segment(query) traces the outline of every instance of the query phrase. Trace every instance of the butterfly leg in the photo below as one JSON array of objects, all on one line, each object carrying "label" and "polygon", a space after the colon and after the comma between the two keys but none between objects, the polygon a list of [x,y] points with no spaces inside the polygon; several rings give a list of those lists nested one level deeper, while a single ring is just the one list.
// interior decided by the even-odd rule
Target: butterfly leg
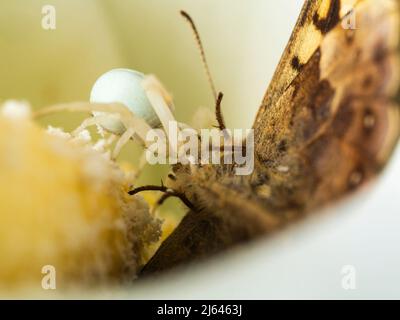
[{"label": "butterfly leg", "polygon": [[182,193],[173,190],[167,187],[162,184],[161,186],[149,185],[139,187],[132,190],[128,192],[130,195],[134,195],[145,191],[159,191],[164,192],[164,195],[158,200],[157,204],[160,205],[167,199],[170,197],[176,197],[180,199],[188,208],[192,209],[195,207],[194,206],[186,196]]}]

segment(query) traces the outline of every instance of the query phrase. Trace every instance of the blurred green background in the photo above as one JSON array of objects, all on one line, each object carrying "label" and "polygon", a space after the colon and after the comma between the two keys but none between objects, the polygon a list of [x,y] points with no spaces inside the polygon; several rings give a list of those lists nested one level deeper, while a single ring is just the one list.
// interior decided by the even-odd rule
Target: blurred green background
[{"label": "blurred green background", "polygon": [[[278,62],[303,1],[299,0],[284,1],[280,4],[269,0],[167,0],[54,0],[50,1],[34,0],[2,0],[0,4],[0,101],[11,98],[28,100],[35,109],[56,103],[87,100],[93,83],[103,73],[113,68],[123,67],[157,75],[174,97],[176,118],[183,122],[192,123],[193,114],[198,107],[203,106],[213,109],[214,104],[193,36],[188,26],[179,15],[179,10],[184,9],[192,15],[200,32],[217,89],[224,92],[223,109],[228,128],[250,128],[269,81]],[[63,113],[42,119],[42,124],[49,124],[70,130],[77,126],[85,115]],[[53,5],[56,10],[56,30],[44,30],[41,25],[43,5]],[[164,177],[169,168],[148,167],[138,183],[159,183],[160,177]],[[135,163],[139,149],[131,143],[123,152],[120,159]]]}]

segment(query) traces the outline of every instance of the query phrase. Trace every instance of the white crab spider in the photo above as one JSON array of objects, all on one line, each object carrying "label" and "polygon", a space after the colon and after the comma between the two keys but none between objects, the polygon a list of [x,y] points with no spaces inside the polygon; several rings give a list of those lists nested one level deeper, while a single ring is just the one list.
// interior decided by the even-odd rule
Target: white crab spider
[{"label": "white crab spider", "polygon": [[[185,124],[177,122],[172,114],[173,108],[172,98],[157,78],[152,75],[144,75],[137,71],[126,69],[114,69],[104,74],[95,82],[90,95],[90,102],[81,102],[57,105],[43,109],[36,113],[36,116],[42,116],[51,113],[65,110],[91,112],[93,117],[85,119],[79,127],[72,134],[77,135],[90,126],[96,125],[101,133],[105,130],[112,134],[112,138],[119,136],[111,158],[115,159],[125,144],[132,138],[138,141],[147,149],[147,135],[153,128],[163,127],[165,135],[158,135],[160,142],[170,146],[168,152],[176,153],[180,146],[180,142],[176,145],[172,145],[169,129],[170,122],[176,122],[178,133],[185,129],[194,130]],[[192,19],[186,12],[181,11],[181,15],[188,21],[195,35],[202,59],[216,104],[216,119],[218,123],[218,127],[224,134],[225,139],[231,138],[230,134],[225,132],[226,127],[221,112],[221,101],[223,96],[221,92],[217,93],[207,63],[200,37]],[[144,186],[132,190],[128,193],[133,195],[139,192],[149,190],[156,190],[166,192],[160,200],[160,204],[170,196],[178,197],[190,208],[191,204],[184,194],[177,192],[163,186]],[[233,150],[227,152],[235,152],[236,147],[232,141],[225,144]],[[144,166],[144,159],[142,155],[140,168]],[[191,170],[196,170],[196,166],[190,165]],[[189,156],[190,164],[195,161]],[[183,153],[184,158],[188,156]]]},{"label": "white crab spider", "polygon": [[[156,131],[152,131],[159,137],[158,141],[169,146],[167,153],[176,154],[180,147],[181,141],[177,142],[171,138],[169,128],[170,122],[176,122],[178,133],[185,129],[193,129],[182,123],[177,122],[172,113],[174,108],[171,96],[156,77],[152,75],[146,75],[130,69],[113,69],[100,76],[93,86],[90,96],[90,103],[86,102],[58,105],[43,109],[35,114],[39,116],[64,110],[91,112],[92,116],[84,120],[78,128],[73,131],[72,136],[78,135],[89,126],[97,126],[100,133],[108,132],[119,137],[112,153],[112,159],[116,158],[125,144],[132,138],[139,142],[146,148],[148,147],[147,135],[151,129],[162,127],[165,135],[159,135]],[[195,35],[216,105],[216,116],[219,129],[223,132],[226,139],[231,138],[229,133],[226,133],[224,122],[220,108],[222,93],[217,94],[206,60],[200,38],[193,21],[186,12],[181,11],[182,16],[189,22]],[[235,146],[230,142],[225,142],[226,147],[231,145],[235,151]],[[179,156],[181,161],[188,156],[184,154]]]},{"label": "white crab spider", "polygon": [[[118,102],[124,104],[132,113],[146,121],[153,128],[161,126],[160,118],[169,120],[173,119],[171,111],[173,108],[172,98],[154,75],[146,76],[139,72],[128,69],[113,69],[100,76],[96,81],[91,91],[90,98],[90,103],[113,103]],[[125,128],[123,127],[121,122],[108,116],[102,123],[102,127],[116,134],[122,134]],[[155,101],[157,97],[161,97],[161,101]],[[158,107],[153,108],[156,103]],[[162,116],[160,117],[160,111],[161,110]]]},{"label": "white crab spider", "polygon": [[[93,86],[90,96],[90,103],[80,102],[67,104],[57,105],[43,109],[37,112],[36,116],[41,116],[46,114],[64,110],[75,111],[87,111],[91,112],[93,116],[85,119],[79,127],[73,131],[73,135],[77,135],[83,130],[90,126],[95,125],[119,137],[112,154],[112,158],[116,158],[125,144],[132,138],[136,138],[140,143],[146,147],[146,136],[148,132],[154,128],[163,127],[165,132],[168,134],[168,126],[170,121],[176,121],[172,113],[173,107],[172,99],[167,91],[156,77],[152,75],[145,75],[137,71],[126,69],[113,69],[100,76]],[[178,124],[178,127],[184,127],[184,124]]]},{"label": "white crab spider", "polygon": [[[172,113],[174,108],[171,96],[156,77],[152,75],[146,75],[130,69],[114,69],[105,73],[95,82],[90,95],[90,104],[86,102],[52,106],[39,111],[35,114],[39,116],[64,110],[77,111],[90,111],[93,116],[84,120],[80,126],[72,134],[76,135],[89,126],[97,125],[101,132],[105,130],[119,137],[111,157],[115,159],[123,147],[131,138],[135,138],[146,148],[146,137],[149,130],[163,126],[166,137],[169,143],[169,125],[171,121],[176,121]],[[225,131],[225,127],[220,108],[222,93],[217,94],[207,63],[203,47],[195,25],[191,17],[186,12],[180,11],[181,15],[188,21],[194,33],[216,104],[216,116],[219,129]],[[177,122],[178,131],[190,127],[182,123]],[[169,144],[169,151],[175,152],[179,146]]]}]

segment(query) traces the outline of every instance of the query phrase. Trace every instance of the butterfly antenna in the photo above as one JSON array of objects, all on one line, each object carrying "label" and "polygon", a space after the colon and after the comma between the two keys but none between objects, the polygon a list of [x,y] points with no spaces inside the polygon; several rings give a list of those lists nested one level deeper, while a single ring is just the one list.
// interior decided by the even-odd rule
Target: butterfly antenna
[{"label": "butterfly antenna", "polygon": [[223,96],[223,92],[219,92],[216,102],[216,116],[218,124],[218,126],[221,131],[226,129],[226,127],[225,123],[221,109],[221,104]]},{"label": "butterfly antenna", "polygon": [[201,57],[207,76],[212,92],[215,101],[216,111],[216,116],[218,124],[220,130],[224,130],[226,128],[224,120],[222,115],[221,108],[221,104],[223,96],[222,92],[217,93],[211,74],[207,61],[204,49],[199,33],[195,24],[193,20],[187,12],[181,10],[180,13],[189,24],[194,34],[200,53]]},{"label": "butterfly antenna", "polygon": [[200,51],[201,57],[207,76],[209,82],[211,87],[215,102],[217,102],[218,98],[217,92],[215,87],[207,61],[205,53],[199,33],[193,20],[188,13],[184,12],[186,11],[181,10],[180,13],[183,17],[189,24],[190,25],[195,37],[198,46]]}]

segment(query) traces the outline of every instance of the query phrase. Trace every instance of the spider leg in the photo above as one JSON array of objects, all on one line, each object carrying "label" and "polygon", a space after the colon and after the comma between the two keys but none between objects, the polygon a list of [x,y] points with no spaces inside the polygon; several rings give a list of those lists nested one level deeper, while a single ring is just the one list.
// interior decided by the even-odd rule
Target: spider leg
[{"label": "spider leg", "polygon": [[[146,95],[152,106],[154,111],[159,119],[161,123],[165,133],[169,140],[169,128],[170,122],[176,122],[174,117],[168,104],[168,101],[172,99],[167,96],[166,91],[155,77],[148,76],[143,80],[142,84],[145,91]],[[170,144],[170,148],[174,153],[177,149],[179,147],[175,145]],[[178,134],[180,129],[178,128]]]},{"label": "spider leg", "polygon": [[131,127],[129,127],[120,137],[117,142],[112,154],[112,159],[116,159],[124,145],[126,144],[135,133],[135,130]]},{"label": "spider leg", "polygon": [[81,132],[87,128],[94,125],[101,125],[101,122],[107,119],[108,115],[97,115],[85,119],[72,133],[73,136],[76,136]]},{"label": "spider leg", "polygon": [[146,75],[144,80],[143,81],[144,86],[148,88],[150,87],[154,90],[161,94],[164,100],[167,104],[170,110],[174,111],[173,99],[169,92],[167,90],[155,75]]},{"label": "spider leg", "polygon": [[[144,147],[146,148],[149,142],[147,140],[147,134],[154,128],[152,128],[142,119],[136,117],[132,114],[128,114],[130,115],[126,117],[120,117],[120,119],[125,128],[134,128],[134,132],[132,135],[138,143],[139,143]],[[159,138],[162,139],[162,137]]]},{"label": "spider leg", "polygon": [[124,117],[130,113],[124,105],[117,103],[104,104],[84,102],[72,102],[70,103],[58,104],[43,108],[39,110],[34,113],[34,117],[37,118],[45,116],[51,114],[63,111],[78,112],[95,112],[93,111],[106,112],[119,114]]},{"label": "spider leg", "polygon": [[145,141],[147,132],[152,129],[144,120],[133,115],[131,111],[122,104],[120,103],[104,103],[106,104],[99,103],[77,102],[73,102],[71,103],[59,104],[40,109],[34,113],[34,118],[39,118],[50,114],[59,112],[63,111],[80,112],[103,112],[115,115],[118,115],[119,119],[124,125],[127,128],[131,127],[135,129],[135,135],[143,144]]},{"label": "spider leg", "polygon": [[136,181],[138,179],[147,163],[146,153],[144,151],[140,157],[139,161],[138,168],[134,176],[134,181]]}]

